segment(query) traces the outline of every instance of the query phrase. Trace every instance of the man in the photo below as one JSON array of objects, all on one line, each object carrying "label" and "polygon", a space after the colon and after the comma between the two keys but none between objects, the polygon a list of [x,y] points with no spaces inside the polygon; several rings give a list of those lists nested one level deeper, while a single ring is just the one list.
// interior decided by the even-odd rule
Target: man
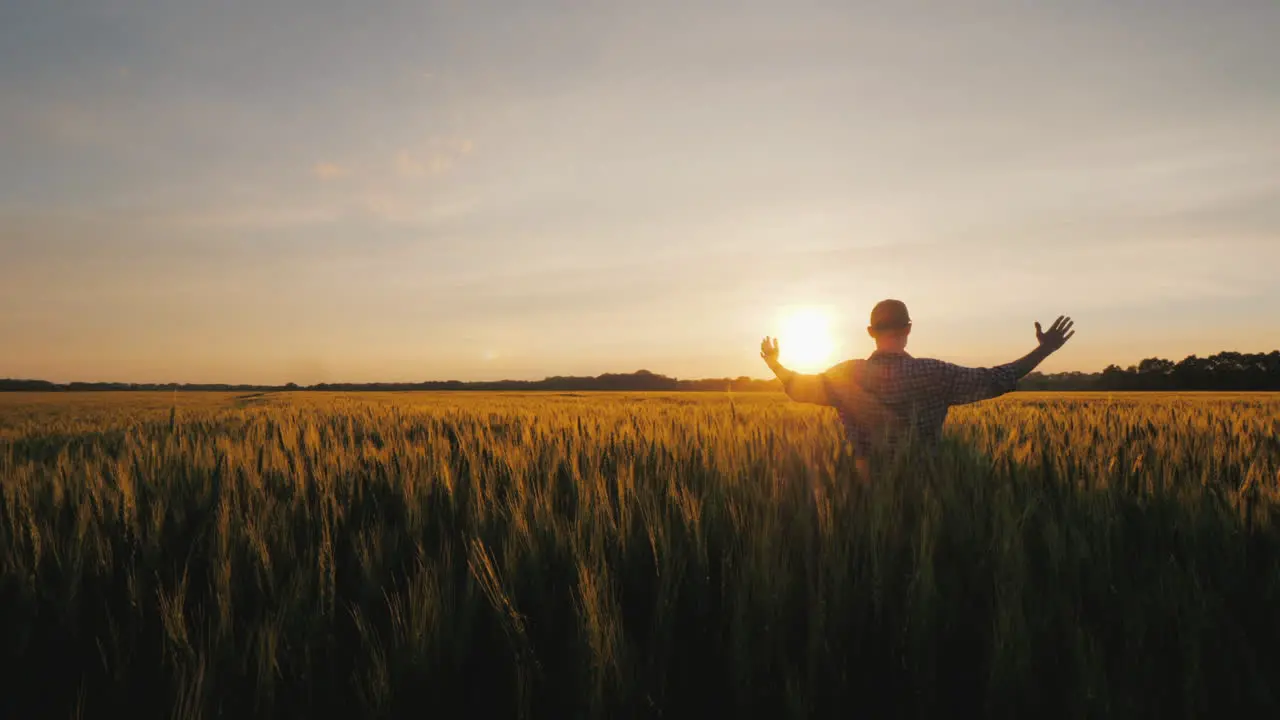
[{"label": "man", "polygon": [[868,332],[878,347],[866,360],[849,360],[815,376],[792,372],[778,363],[779,347],[776,339],[765,337],[761,345],[761,355],[793,400],[836,408],[856,455],[858,469],[865,480],[869,469],[867,460],[876,446],[892,449],[909,437],[931,453],[937,446],[949,407],[997,397],[1015,389],[1016,383],[1074,335],[1072,319],[1060,316],[1046,332],[1035,322],[1038,347],[1017,361],[991,368],[968,368],[933,359],[917,359],[905,352],[912,325],[906,305],[899,300],[884,300],[872,310]]}]

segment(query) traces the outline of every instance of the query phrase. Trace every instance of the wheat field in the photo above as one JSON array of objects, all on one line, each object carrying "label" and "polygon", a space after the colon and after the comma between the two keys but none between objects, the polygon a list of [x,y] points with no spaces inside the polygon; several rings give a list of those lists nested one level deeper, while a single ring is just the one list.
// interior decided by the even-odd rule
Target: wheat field
[{"label": "wheat field", "polygon": [[0,395],[0,713],[5,717],[795,717],[1131,717],[1278,716],[1280,706],[1280,514],[1280,394],[1015,395],[953,410],[941,456],[929,465],[899,455],[870,483],[859,482],[833,413],[766,394],[50,394]]}]

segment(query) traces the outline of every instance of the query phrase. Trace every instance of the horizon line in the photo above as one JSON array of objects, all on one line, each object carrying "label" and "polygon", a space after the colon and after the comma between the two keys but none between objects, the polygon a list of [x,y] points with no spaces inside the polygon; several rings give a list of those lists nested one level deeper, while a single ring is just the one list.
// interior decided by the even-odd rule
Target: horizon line
[{"label": "horizon line", "polygon": [[[598,380],[604,378],[646,376],[687,383],[712,382],[741,382],[768,383],[777,382],[777,377],[758,377],[745,375],[686,378],[661,373],[642,368],[627,372],[606,372],[593,375],[549,375],[536,379],[524,379],[510,378],[479,380],[440,379],[416,380],[328,381],[305,384],[290,380],[282,383],[256,382],[191,381],[139,382],[111,380],[91,381],[81,380],[57,381],[39,378],[0,377],[0,383],[35,383],[57,386],[86,385],[175,387],[190,386],[210,386],[256,388],[312,388],[328,386],[433,385],[533,384],[561,380]],[[1064,370],[1048,373],[1034,369],[1028,376],[1101,375],[1108,367],[1127,368],[1112,363],[1099,371]],[[1253,353],[1225,350],[1202,358],[1196,354],[1188,355],[1183,361],[1193,358],[1208,359],[1226,354],[1266,356],[1277,354],[1280,350]],[[1136,363],[1129,367],[1136,368],[1140,364]],[[1150,359],[1167,360],[1163,358],[1146,358]],[[1168,361],[1176,364],[1182,361]]]}]

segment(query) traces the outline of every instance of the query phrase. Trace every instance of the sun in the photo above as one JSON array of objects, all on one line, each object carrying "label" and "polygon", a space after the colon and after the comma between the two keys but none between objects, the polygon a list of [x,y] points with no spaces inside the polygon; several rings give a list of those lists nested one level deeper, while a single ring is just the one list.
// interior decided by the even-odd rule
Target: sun
[{"label": "sun", "polygon": [[832,321],[830,313],[820,308],[812,307],[792,308],[782,314],[778,336],[780,354],[779,360],[783,365],[796,371],[810,373],[827,369],[832,363],[836,349],[832,333]]}]

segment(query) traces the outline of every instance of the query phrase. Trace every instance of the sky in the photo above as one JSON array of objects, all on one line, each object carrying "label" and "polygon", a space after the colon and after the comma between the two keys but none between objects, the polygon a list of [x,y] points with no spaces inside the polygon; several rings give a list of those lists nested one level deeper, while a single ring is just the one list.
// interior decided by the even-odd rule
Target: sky
[{"label": "sky", "polygon": [[1280,4],[1273,0],[1004,2],[686,1],[370,1],[5,0],[0,18],[0,376],[68,381],[298,383],[522,378],[646,370],[681,377],[768,376],[757,349],[794,307],[829,313],[839,358],[864,356],[874,348],[864,329],[874,301],[902,298],[915,319],[910,352],[978,366],[1010,361],[1035,347],[1033,323],[1071,314],[1079,333],[1040,369],[1095,371],[1111,363],[1280,348],[1280,42]]}]

